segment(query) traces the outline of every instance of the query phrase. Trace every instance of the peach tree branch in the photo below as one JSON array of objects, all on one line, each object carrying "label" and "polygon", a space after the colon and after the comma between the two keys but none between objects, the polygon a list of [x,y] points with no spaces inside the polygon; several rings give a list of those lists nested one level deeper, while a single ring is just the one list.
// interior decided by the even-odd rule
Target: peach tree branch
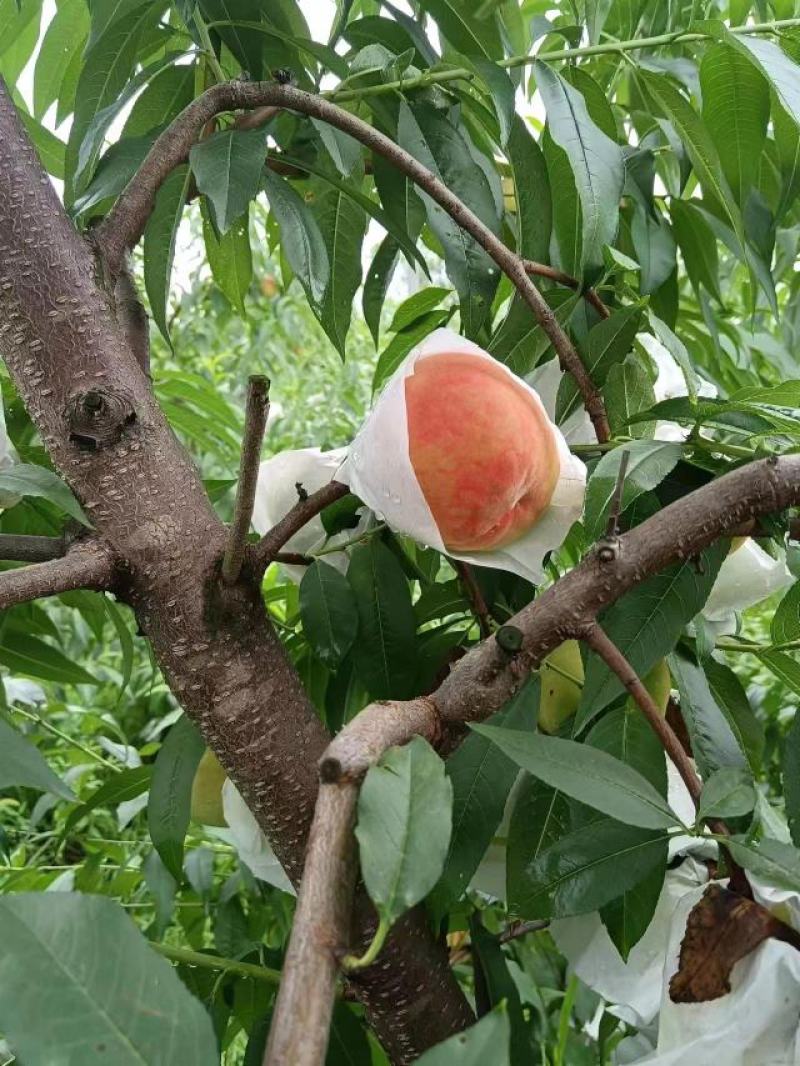
[{"label": "peach tree branch", "polygon": [[305,114],[336,127],[384,157],[417,184],[465,230],[469,233],[509,278],[551,342],[562,367],[573,376],[600,442],[610,439],[610,429],[603,399],[587,372],[577,350],[527,272],[525,261],[503,243],[441,180],[404,149],[364,121],[327,100],[286,84],[234,81],[213,86],[192,102],[157,139],[145,160],[95,233],[99,248],[112,275],[120,269],[126,252],[138,242],[153,208],[156,193],[171,172],[188,158],[189,152],[206,123],[218,113],[273,105]]},{"label": "peach tree branch", "polygon": [[0,574],[0,610],[5,610],[16,605],[78,589],[104,590],[111,587],[115,569],[111,555],[95,541],[87,540],[76,543],[65,555]]},{"label": "peach tree branch", "polygon": [[228,534],[228,540],[222,562],[222,576],[225,583],[232,584],[238,579],[245,556],[246,544],[253,513],[261,451],[269,410],[269,381],[265,376],[254,375],[249,379],[239,477],[234,507],[233,521]]},{"label": "peach tree branch", "polygon": [[[762,515],[777,512],[800,502],[800,454],[749,463],[678,500],[616,539],[614,552],[603,552],[603,541],[583,561],[509,621],[521,637],[519,649],[511,656],[498,645],[497,637],[489,637],[458,661],[438,690],[421,700],[373,703],[348,723],[330,744],[319,762],[320,786],[317,809],[320,831],[311,838],[273,1027],[287,1033],[308,995],[310,973],[329,972],[335,958],[343,956],[348,942],[349,908],[341,905],[340,888],[355,882],[355,853],[349,833],[361,778],[388,748],[420,734],[434,746],[447,739],[450,728],[467,721],[480,721],[500,709],[542,659],[567,638],[583,638],[607,662],[631,692],[678,769],[696,803],[702,786],[685,751],[624,656],[596,624],[599,613],[639,583],[673,563],[693,558],[735,525]],[[318,1024],[323,1025],[336,983],[330,975],[314,992]],[[330,899],[321,917],[320,902],[333,883],[325,880],[334,867],[340,871],[335,905]],[[314,1038],[319,1057],[302,1059],[304,1066],[319,1066],[324,1057],[327,1032]],[[276,1066],[283,1059],[267,1057],[264,1066]],[[335,842],[339,842],[339,855],[330,854]]]}]

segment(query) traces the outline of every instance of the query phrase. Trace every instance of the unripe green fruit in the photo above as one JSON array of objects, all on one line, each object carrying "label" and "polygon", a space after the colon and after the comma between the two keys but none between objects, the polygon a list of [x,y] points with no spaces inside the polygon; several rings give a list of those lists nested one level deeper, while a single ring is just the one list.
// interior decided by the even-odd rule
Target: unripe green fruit
[{"label": "unripe green fruit", "polygon": [[575,640],[566,640],[543,660],[540,669],[541,690],[538,723],[539,729],[548,734],[555,734],[564,722],[575,713],[580,702],[584,677],[584,672],[579,643]]},{"label": "unripe green fruit", "polygon": [[[645,687],[658,707],[662,717],[665,715],[672,685],[672,680],[665,658],[658,662],[643,679]],[[629,704],[636,706],[635,701],[630,697]]]},{"label": "unripe green fruit", "polygon": [[223,827],[227,825],[223,812],[222,797],[222,787],[227,777],[225,771],[211,750],[207,749],[201,758],[193,781],[191,795],[191,818],[200,824]]}]

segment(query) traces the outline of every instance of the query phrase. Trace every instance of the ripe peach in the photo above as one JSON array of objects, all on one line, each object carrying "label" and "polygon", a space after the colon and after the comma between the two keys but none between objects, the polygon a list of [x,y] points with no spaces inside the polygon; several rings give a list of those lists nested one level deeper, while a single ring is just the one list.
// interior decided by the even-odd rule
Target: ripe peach
[{"label": "ripe peach", "polygon": [[561,470],[555,436],[545,410],[501,365],[465,352],[441,352],[419,360],[405,383],[409,452],[415,475],[446,547],[455,551],[487,550],[512,543],[537,521],[550,502]]}]

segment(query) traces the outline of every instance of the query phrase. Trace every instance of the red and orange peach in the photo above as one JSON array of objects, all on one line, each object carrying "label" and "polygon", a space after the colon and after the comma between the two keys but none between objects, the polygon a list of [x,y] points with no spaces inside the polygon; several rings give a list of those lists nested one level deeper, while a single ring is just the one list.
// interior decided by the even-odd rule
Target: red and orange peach
[{"label": "red and orange peach", "polygon": [[418,482],[447,549],[458,551],[485,551],[512,543],[536,522],[549,504],[561,471],[553,428],[544,410],[530,391],[497,363],[468,352],[439,352],[418,360],[405,382],[409,455]]}]

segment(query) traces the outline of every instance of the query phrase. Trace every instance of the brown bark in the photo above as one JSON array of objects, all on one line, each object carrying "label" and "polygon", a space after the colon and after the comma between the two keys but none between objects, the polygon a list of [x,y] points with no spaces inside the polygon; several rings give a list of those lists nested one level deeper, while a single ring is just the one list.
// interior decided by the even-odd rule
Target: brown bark
[{"label": "brown bark", "polygon": [[[317,789],[316,763],[329,739],[267,618],[260,594],[259,570],[246,560],[239,581],[227,587],[219,577],[227,533],[210,506],[197,471],[170,429],[101,286],[90,247],[70,224],[0,81],[0,351],[53,461],[91,517],[97,539],[118,563],[115,592],[130,603],[171,688],[243,794],[291,877],[298,882]],[[429,1046],[469,1023],[471,1013],[441,953],[418,927],[393,947],[402,988],[379,971],[360,988],[377,1032],[395,1061],[410,1061]]]}]

